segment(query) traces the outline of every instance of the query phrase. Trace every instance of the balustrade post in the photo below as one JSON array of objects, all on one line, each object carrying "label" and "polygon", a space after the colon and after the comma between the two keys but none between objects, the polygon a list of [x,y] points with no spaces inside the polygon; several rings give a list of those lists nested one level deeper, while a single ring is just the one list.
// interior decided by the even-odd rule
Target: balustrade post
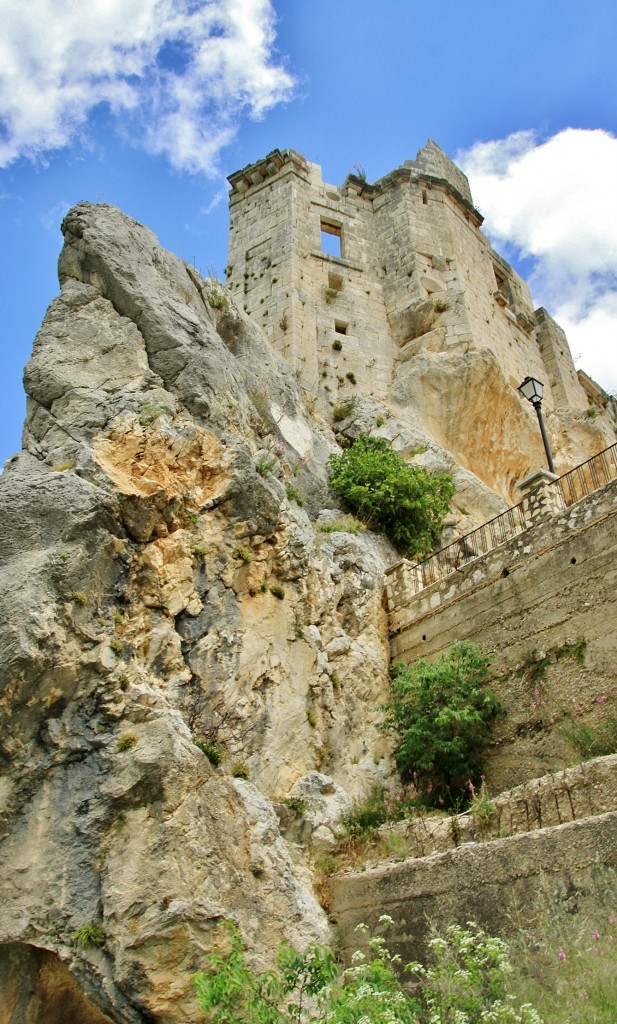
[{"label": "balustrade post", "polygon": [[525,524],[527,528],[547,521],[562,511],[563,505],[559,488],[556,483],[559,479],[557,475],[544,469],[539,469],[517,483],[517,487],[522,491],[523,497],[522,505]]}]

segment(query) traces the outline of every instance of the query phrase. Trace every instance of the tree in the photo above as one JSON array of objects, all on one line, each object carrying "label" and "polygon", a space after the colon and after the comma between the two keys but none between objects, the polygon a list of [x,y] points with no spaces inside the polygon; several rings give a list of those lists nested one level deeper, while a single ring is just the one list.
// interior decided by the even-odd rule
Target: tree
[{"label": "tree", "polygon": [[451,476],[447,474],[433,474],[423,468],[409,465],[396,453],[390,449],[385,439],[360,435],[351,447],[339,455],[331,455],[329,459],[331,489],[349,509],[372,529],[385,534],[400,551],[410,558],[426,553],[440,537],[444,518],[448,512],[455,489]]},{"label": "tree", "polygon": [[398,734],[400,741],[395,755],[397,766],[403,777],[415,782],[421,801],[429,806],[456,805],[469,796],[469,782],[479,784],[482,771],[482,754],[490,735],[492,721],[502,710],[501,704],[487,684],[487,676],[492,657],[481,653],[475,643],[458,642],[432,662],[422,659],[410,666],[397,663],[392,668],[391,700],[382,706],[386,716],[383,727]]}]

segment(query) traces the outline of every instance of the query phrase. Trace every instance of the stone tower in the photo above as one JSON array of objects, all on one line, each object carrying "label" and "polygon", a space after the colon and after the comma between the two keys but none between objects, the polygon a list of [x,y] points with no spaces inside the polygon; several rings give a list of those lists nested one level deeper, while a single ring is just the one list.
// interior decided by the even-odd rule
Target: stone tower
[{"label": "stone tower", "polygon": [[[534,310],[527,284],[494,250],[481,230],[482,216],[474,206],[467,178],[432,140],[416,156],[373,184],[351,173],[340,188],[323,182],[320,168],[292,150],[279,150],[231,175],[228,284],[233,296],[266,331],[275,347],[294,365],[299,381],[323,413],[357,395],[416,412],[433,438],[475,473],[490,449],[504,461],[520,441],[521,419],[529,422],[529,445],[536,446],[533,412],[515,390],[528,373],[545,383],[545,404],[556,449],[563,448],[563,468],[604,447],[604,438],[590,437],[587,394],[579,383],[565,335],[544,309]],[[497,489],[509,494],[518,464],[516,459]],[[506,425],[500,431],[488,420],[497,412]]]}]

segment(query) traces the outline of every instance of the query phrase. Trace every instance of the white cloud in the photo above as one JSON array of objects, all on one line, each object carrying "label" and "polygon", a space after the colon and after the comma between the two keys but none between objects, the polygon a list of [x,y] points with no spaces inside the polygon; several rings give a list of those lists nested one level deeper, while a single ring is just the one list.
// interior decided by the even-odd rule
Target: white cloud
[{"label": "white cloud", "polygon": [[218,154],[234,137],[241,114],[256,119],[290,95],[294,81],[274,55],[275,18],[271,0],[92,0],[87,5],[75,0],[0,0],[0,168],[20,157],[40,158],[45,152],[68,144],[87,128],[88,117],[98,104],[107,103],[121,127],[153,153],[165,155],[174,167],[195,172],[215,173]]},{"label": "white cloud", "polygon": [[456,158],[468,176],[474,198],[486,217],[485,228],[497,246],[504,248],[509,258],[531,257],[534,266],[528,281],[537,304],[544,305],[567,332],[573,354],[581,353],[579,364],[609,391],[617,391],[617,189],[617,138],[602,130],[567,129],[541,142],[533,132],[519,132],[501,140],[478,143]]}]

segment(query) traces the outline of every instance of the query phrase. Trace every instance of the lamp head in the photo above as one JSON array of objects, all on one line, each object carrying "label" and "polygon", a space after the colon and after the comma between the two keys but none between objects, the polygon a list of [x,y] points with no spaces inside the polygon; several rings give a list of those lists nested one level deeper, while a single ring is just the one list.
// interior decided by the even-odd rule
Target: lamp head
[{"label": "lamp head", "polygon": [[530,376],[527,376],[518,389],[528,401],[532,402],[535,405],[540,404],[542,400],[544,387],[543,383]]}]

